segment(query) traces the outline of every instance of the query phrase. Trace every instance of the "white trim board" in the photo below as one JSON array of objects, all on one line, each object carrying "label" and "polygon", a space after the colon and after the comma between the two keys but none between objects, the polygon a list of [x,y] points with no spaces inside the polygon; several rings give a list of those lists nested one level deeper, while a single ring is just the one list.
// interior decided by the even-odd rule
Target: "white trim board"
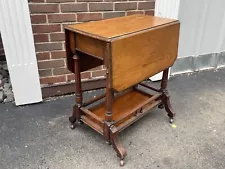
[{"label": "white trim board", "polygon": [[34,103],[42,101],[41,87],[40,84],[37,63],[35,50],[32,30],[29,11],[28,4],[28,0],[0,0],[0,22],[1,20],[0,28],[3,44],[12,85],[16,105],[21,105]]},{"label": "white trim board", "polygon": [[[178,19],[179,12],[180,0],[156,0],[155,11],[155,16],[167,18],[172,19]],[[155,75],[150,78],[151,81],[158,81],[162,79],[162,72],[159,73]],[[168,79],[170,76],[171,67],[169,70],[169,74]]]}]

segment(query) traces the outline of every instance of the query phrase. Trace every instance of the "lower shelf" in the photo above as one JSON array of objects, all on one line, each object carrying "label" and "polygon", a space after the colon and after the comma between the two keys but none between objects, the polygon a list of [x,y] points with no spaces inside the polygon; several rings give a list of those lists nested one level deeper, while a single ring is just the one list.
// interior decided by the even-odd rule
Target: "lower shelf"
[{"label": "lower shelf", "polygon": [[[148,112],[147,111],[161,103],[162,102],[158,99],[161,95],[162,94],[152,95],[146,94],[142,92],[136,90],[132,90],[124,93],[113,99],[113,122],[116,127],[120,130],[124,129],[125,128],[138,119]],[[82,121],[97,131],[101,134],[103,134],[104,121],[105,113],[105,102],[104,102],[100,104],[92,107],[88,109],[91,113],[98,117],[96,118],[92,118],[94,117],[87,114],[86,114],[82,116]]]}]

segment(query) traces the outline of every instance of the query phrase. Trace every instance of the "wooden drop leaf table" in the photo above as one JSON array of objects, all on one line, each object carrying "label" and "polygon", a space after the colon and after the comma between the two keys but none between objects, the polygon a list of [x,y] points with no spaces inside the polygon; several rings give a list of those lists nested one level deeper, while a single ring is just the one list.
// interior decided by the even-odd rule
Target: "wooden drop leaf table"
[{"label": "wooden drop leaf table", "polygon": [[[122,17],[92,22],[70,25],[65,28],[67,60],[67,66],[69,70],[75,74],[75,91],[76,103],[72,115],[69,119],[73,130],[76,121],[85,123],[97,132],[104,136],[107,143],[112,144],[120,160],[121,167],[124,165],[124,159],[126,155],[126,151],[120,143],[117,138],[118,133],[142,117],[154,107],[165,108],[171,123],[173,120],[174,114],[171,109],[170,98],[167,90],[168,72],[168,68],[173,65],[177,57],[180,21],[144,15],[132,15],[130,16]],[[105,66],[106,72],[106,90],[105,94],[92,99],[85,103],[83,102],[81,84],[81,72],[91,69],[101,65]],[[163,71],[163,77],[161,83],[161,88],[157,89],[143,83],[144,80],[160,72]],[[149,90],[142,90],[143,87],[154,91],[154,94],[147,92]]]}]

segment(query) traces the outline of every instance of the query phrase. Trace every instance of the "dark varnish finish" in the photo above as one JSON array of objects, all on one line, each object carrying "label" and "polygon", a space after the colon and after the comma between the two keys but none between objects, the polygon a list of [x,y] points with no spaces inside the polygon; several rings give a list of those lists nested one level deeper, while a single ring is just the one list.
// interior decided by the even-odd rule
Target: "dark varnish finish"
[{"label": "dark varnish finish", "polygon": [[[68,69],[75,74],[76,103],[72,115],[69,119],[71,124],[71,128],[74,129],[76,121],[86,124],[102,135],[103,135],[107,143],[112,145],[120,159],[120,165],[124,166],[124,159],[127,153],[117,138],[118,133],[145,115],[154,107],[165,108],[171,123],[175,114],[174,115],[170,102],[170,98],[167,90],[168,72],[168,68],[173,65],[177,57],[179,30],[179,21],[156,17],[141,15],[133,15],[131,16],[123,17],[99,21],[68,26],[65,28],[66,40],[67,62]],[[82,93],[81,78],[80,73],[100,65],[104,65],[106,69],[106,94],[96,97],[83,104]],[[141,82],[145,79],[161,71],[163,71],[163,76],[160,89],[156,89]],[[152,94],[140,89],[139,85],[147,89],[151,89],[158,94]],[[92,105],[98,101],[100,103]]]}]

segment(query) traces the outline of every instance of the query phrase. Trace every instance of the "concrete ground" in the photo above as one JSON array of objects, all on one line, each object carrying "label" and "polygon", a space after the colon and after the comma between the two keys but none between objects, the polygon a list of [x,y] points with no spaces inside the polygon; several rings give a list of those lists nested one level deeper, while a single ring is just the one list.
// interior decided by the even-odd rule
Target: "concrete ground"
[{"label": "concrete ground", "polygon": [[[196,73],[189,75],[181,75],[171,78],[169,82],[169,86],[173,107],[177,115],[175,120],[176,128],[174,128],[168,123],[168,119],[164,110],[156,109],[134,124],[120,134],[119,138],[126,149],[128,153],[124,169],[154,169],[158,168],[167,169],[225,169],[225,163],[225,69],[220,69]],[[69,129],[68,116],[71,114],[74,96],[65,96],[38,104],[21,107],[15,107],[14,104],[0,104],[0,169],[88,169],[114,169],[119,168],[119,161],[113,149],[105,143],[101,136],[85,125],[79,126],[74,130]],[[96,93],[86,93],[85,98],[93,96]]]}]

